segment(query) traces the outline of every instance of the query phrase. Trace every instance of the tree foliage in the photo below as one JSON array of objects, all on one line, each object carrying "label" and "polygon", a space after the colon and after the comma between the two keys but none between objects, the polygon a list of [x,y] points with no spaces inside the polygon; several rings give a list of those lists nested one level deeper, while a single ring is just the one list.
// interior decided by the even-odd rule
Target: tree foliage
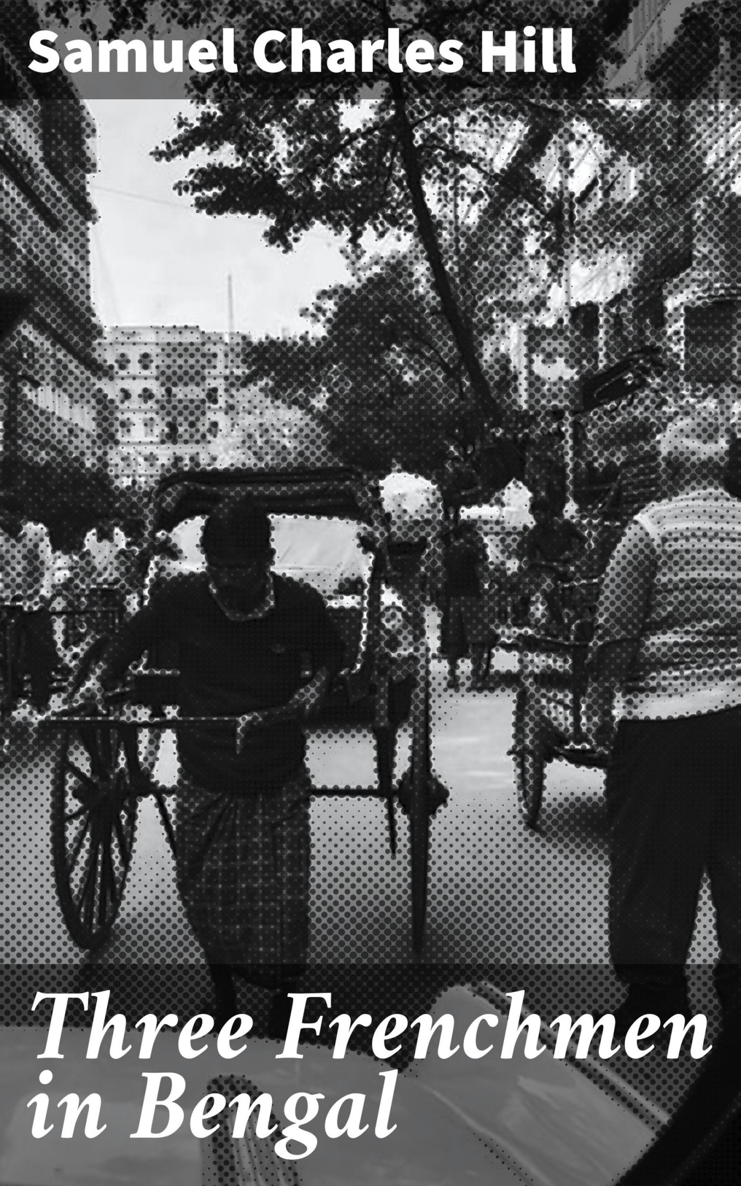
[{"label": "tree foliage", "polygon": [[[138,0],[108,0],[109,29],[94,24],[90,0],[53,0],[48,9],[59,20],[73,6],[88,20],[87,29],[109,36],[146,30],[156,10],[159,36],[166,26],[212,36],[225,25],[235,27],[239,47],[237,74],[220,70],[193,77],[189,85],[197,113],[180,117],[175,136],[154,154],[161,160],[193,159],[193,168],[178,188],[208,215],[239,213],[267,218],[266,240],[287,251],[309,229],[319,223],[358,246],[366,237],[410,236],[419,244],[471,396],[491,426],[502,425],[503,415],[478,348],[467,296],[445,250],[439,210],[452,186],[461,182],[478,196],[493,235],[501,234],[513,207],[525,204],[545,227],[563,215],[538,173],[537,165],[578,104],[604,117],[606,135],[616,129],[605,114],[600,90],[602,62],[614,55],[614,37],[629,14],[632,0],[454,0],[448,4],[439,0],[346,0],[309,7],[292,0],[223,1],[215,5],[193,0],[160,0],[156,7]],[[395,72],[378,57],[373,75],[285,72],[267,76],[256,68],[247,49],[260,32],[296,28],[324,46],[340,38],[356,46],[362,39],[383,40],[389,28],[399,28],[403,45],[419,37],[437,44],[451,38],[464,45],[465,68],[455,74]],[[498,44],[506,31],[530,24],[574,29],[576,73],[481,73],[478,55],[482,31],[491,29]],[[502,438],[500,448],[512,473],[518,469],[518,459]],[[508,146],[504,140],[513,125],[518,135]]]},{"label": "tree foliage", "polygon": [[[316,332],[296,339],[268,338],[250,345],[246,360],[254,380],[268,380],[275,397],[310,412],[326,433],[336,454],[347,462],[384,474],[395,465],[443,480],[448,469],[472,464],[479,441],[487,435],[488,424],[481,419],[480,408],[464,380],[463,365],[433,289],[424,283],[425,271],[408,251],[380,260],[355,282],[321,293],[309,313]],[[486,361],[487,379],[504,413],[514,408],[515,384],[505,355],[486,345],[489,326],[484,305],[473,326],[477,347]]]}]

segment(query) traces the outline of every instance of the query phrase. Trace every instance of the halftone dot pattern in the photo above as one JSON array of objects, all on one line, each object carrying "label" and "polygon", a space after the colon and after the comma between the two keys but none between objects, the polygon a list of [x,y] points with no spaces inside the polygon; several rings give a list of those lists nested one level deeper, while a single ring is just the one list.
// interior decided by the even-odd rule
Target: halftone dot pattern
[{"label": "halftone dot pattern", "polygon": [[[248,1080],[237,1076],[220,1076],[208,1083],[208,1092],[215,1096],[214,1104],[224,1101],[222,1106],[257,1105],[245,1127],[245,1152],[236,1145],[231,1128],[223,1125],[209,1138],[202,1171],[202,1186],[224,1186],[238,1179],[246,1164],[251,1174],[268,1186],[300,1186],[300,1180],[296,1166],[275,1152],[276,1143],[280,1140],[278,1120],[270,1110],[270,1097],[265,1095]],[[281,1144],[281,1151],[300,1152],[301,1145]],[[238,1123],[238,1111],[233,1122]],[[266,1115],[259,1110],[262,1106]]]},{"label": "halftone dot pattern", "polygon": [[[619,756],[641,732],[646,750],[644,781],[663,786],[642,866],[635,837],[648,831],[647,809],[626,793],[605,803],[603,762],[583,733],[588,651],[600,582],[629,521],[644,511],[644,540],[625,555],[616,604],[602,603],[613,637],[605,636],[604,682],[615,682],[613,646],[633,642],[647,619],[652,635],[641,651],[638,696],[675,697],[668,716],[695,721],[741,704],[736,686],[740,513],[701,499],[690,520],[647,508],[671,493],[657,441],[669,422],[708,404],[697,436],[702,481],[718,483],[712,427],[737,411],[739,199],[724,172],[706,179],[706,148],[721,117],[731,140],[737,113],[701,96],[694,106],[672,101],[689,84],[673,68],[658,80],[658,101],[535,117],[519,143],[509,113],[493,108],[473,120],[460,104],[417,128],[439,239],[505,426],[474,390],[419,246],[404,250],[410,219],[393,153],[380,180],[394,200],[400,247],[368,266],[354,253],[354,282],[322,294],[312,311],[322,334],[260,342],[169,325],[101,330],[90,297],[92,126],[68,82],[47,79],[34,97],[15,65],[29,9],[6,3],[0,16],[3,486],[14,491],[2,507],[4,602],[24,605],[2,620],[1,772],[5,801],[0,940],[4,946],[3,1022],[46,1023],[29,1011],[35,992],[113,989],[115,1005],[132,1017],[175,1009],[183,1017],[213,1005],[203,950],[183,910],[167,828],[178,830],[177,795],[183,792],[172,730],[51,727],[35,719],[67,689],[85,685],[109,637],[149,599],[156,583],[198,562],[174,529],[153,530],[153,486],[164,473],[232,468],[319,469],[344,464],[379,477],[398,470],[436,480],[451,526],[479,480],[494,501],[509,474],[506,441],[515,442],[534,499],[579,521],[585,537],[576,581],[569,557],[527,565],[523,516],[486,545],[488,585],[447,596],[449,540],[440,518],[431,530],[419,572],[408,553],[388,564],[376,632],[368,632],[362,594],[368,569],[302,574],[327,600],[346,647],[342,708],[309,729],[308,766],[312,780],[307,991],[333,992],[333,1012],[426,1011],[450,983],[494,983],[502,991],[526,990],[527,1004],[544,1018],[615,1009],[623,991],[611,968],[611,935],[623,944],[621,964],[686,964],[694,1008],[720,1020],[712,969],[719,953],[717,922],[730,984],[741,961],[734,744],[722,729],[687,748],[694,727],[645,715],[622,727]],[[611,1064],[622,1077],[663,1106],[674,1107],[697,1068],[688,1055],[670,1064],[659,1054],[638,1062],[621,1055]],[[616,397],[572,423],[575,383],[582,371],[605,373]],[[234,983],[238,1004],[254,1017],[257,1036],[271,1027],[269,989],[242,979]],[[409,811],[416,794],[435,808],[422,873]],[[600,290],[573,296],[570,267],[577,262],[609,274],[612,249],[623,254]],[[659,349],[665,363],[636,396],[625,358]],[[425,941],[415,952],[412,899],[426,900]],[[681,441],[669,457],[671,478],[692,476]],[[659,733],[671,741],[676,780],[667,787]],[[364,793],[390,777],[397,793],[392,814],[385,799]],[[659,893],[651,879],[673,847],[678,855]],[[738,495],[738,444],[734,438],[726,480]],[[213,1182],[225,1180],[215,1139]],[[675,944],[663,947],[682,900]],[[165,650],[152,666],[167,672],[174,665]],[[363,663],[384,652],[384,672]]]}]

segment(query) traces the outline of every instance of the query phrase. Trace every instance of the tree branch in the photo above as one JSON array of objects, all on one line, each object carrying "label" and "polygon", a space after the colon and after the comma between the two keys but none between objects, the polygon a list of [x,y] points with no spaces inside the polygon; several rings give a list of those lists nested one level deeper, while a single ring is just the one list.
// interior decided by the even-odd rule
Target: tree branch
[{"label": "tree branch", "polygon": [[413,211],[423,246],[442,307],[477,398],[483,407],[491,408],[491,416],[497,426],[502,424],[502,413],[493,396],[490,386],[481,366],[472,334],[462,315],[445,266],[434,221],[426,200],[417,151],[408,117],[404,87],[399,75],[390,75],[389,85],[393,99],[398,142]]}]

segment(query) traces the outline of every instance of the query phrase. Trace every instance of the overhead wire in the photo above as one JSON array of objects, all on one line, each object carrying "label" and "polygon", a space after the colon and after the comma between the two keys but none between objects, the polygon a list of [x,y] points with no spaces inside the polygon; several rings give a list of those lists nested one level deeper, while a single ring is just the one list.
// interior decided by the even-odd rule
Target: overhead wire
[{"label": "overhead wire", "polygon": [[[186,202],[181,202],[126,190],[101,184],[94,181],[90,183],[91,190],[108,193],[139,201],[162,205],[188,212],[195,212],[193,206]],[[335,237],[329,232],[318,230],[310,229],[305,232],[303,237],[310,238],[318,238],[327,243]]]}]

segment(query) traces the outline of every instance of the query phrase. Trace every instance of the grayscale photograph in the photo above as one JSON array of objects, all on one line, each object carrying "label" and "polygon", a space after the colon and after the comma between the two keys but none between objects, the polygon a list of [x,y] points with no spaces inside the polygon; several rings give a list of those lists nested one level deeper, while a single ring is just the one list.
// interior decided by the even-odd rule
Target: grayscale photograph
[{"label": "grayscale photograph", "polygon": [[454,1186],[723,1186],[741,1178],[741,10],[733,0],[216,0],[3,0],[0,4],[0,716],[1,858],[0,1186]]}]

